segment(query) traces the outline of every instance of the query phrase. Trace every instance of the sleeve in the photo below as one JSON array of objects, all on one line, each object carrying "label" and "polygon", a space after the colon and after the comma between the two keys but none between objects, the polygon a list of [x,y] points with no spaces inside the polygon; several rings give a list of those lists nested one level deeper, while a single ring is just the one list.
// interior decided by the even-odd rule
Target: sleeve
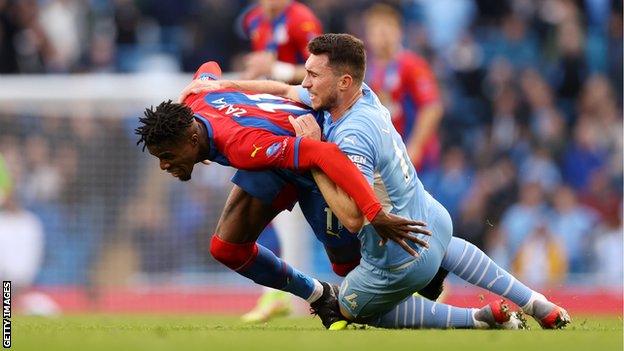
[{"label": "sleeve", "polygon": [[290,31],[289,35],[292,39],[298,52],[305,60],[310,55],[307,49],[307,45],[309,41],[322,33],[322,26],[320,22],[310,10],[302,11],[301,15],[296,18],[292,21],[290,21],[289,30]]},{"label": "sleeve", "polygon": [[239,137],[233,138],[224,149],[224,151],[232,166],[240,169],[251,170],[262,170],[274,168],[283,168],[305,170],[313,168],[320,168],[335,183],[354,199],[359,208],[370,222],[381,209],[381,205],[377,200],[371,187],[361,175],[356,167],[340,150],[335,144],[328,143],[296,137],[284,136],[277,136],[261,130],[250,128],[240,133]]},{"label": "sleeve", "polygon": [[405,70],[407,75],[408,89],[413,100],[420,106],[439,101],[439,95],[438,86],[434,75],[429,65],[423,58],[407,65]]},{"label": "sleeve", "polygon": [[303,104],[311,107],[312,105],[311,99],[308,90],[304,88],[300,85],[296,87],[299,99]]}]

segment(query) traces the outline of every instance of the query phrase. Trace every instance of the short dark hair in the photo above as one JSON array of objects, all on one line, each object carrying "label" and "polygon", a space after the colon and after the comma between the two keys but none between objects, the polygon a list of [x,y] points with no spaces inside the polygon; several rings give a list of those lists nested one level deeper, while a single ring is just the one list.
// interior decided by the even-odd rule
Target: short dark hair
[{"label": "short dark hair", "polygon": [[329,33],[318,36],[310,41],[307,46],[310,53],[316,55],[327,54],[329,61],[329,66],[336,72],[340,74],[346,73],[351,75],[358,84],[362,82],[364,78],[366,62],[366,56],[363,42],[359,39],[349,34],[340,33],[342,34]]},{"label": "short dark hair", "polygon": [[174,103],[170,100],[160,103],[154,110],[153,106],[144,110],[144,117],[139,117],[140,126],[135,129],[135,134],[139,136],[139,140],[137,141],[137,145],[144,143],[142,151],[144,151],[146,146],[164,143],[174,143],[180,140],[185,134],[188,127],[192,125],[194,119],[192,110],[187,106],[182,104]]}]

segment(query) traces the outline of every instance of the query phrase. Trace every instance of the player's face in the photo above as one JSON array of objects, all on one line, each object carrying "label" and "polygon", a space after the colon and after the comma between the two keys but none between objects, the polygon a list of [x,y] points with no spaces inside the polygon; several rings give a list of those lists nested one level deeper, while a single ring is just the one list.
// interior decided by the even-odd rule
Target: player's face
[{"label": "player's face", "polygon": [[191,179],[191,175],[196,161],[197,148],[191,140],[185,138],[185,139],[174,144],[167,143],[162,145],[151,145],[147,146],[149,153],[158,158],[160,163],[160,168],[166,171],[182,181],[187,181]]},{"label": "player's face", "polygon": [[306,75],[302,83],[303,87],[308,90],[311,100],[313,109],[318,110],[328,110],[335,106],[337,102],[338,90],[338,83],[339,77],[335,75],[329,64],[329,60],[326,54],[318,55],[311,54],[305,65]]},{"label": "player's face", "polygon": [[266,14],[270,16],[270,17],[274,17],[283,11],[290,2],[290,0],[259,0],[259,4]]},{"label": "player's face", "polygon": [[391,18],[373,17],[366,22],[366,36],[367,44],[374,55],[384,54],[389,52],[392,53],[396,47],[400,46],[401,38],[401,31],[398,25]]}]

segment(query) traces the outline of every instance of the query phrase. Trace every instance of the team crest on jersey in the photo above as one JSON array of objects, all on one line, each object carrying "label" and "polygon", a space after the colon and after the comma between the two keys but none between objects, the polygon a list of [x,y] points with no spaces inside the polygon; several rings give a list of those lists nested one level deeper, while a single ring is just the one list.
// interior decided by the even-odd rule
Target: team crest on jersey
[{"label": "team crest on jersey", "polygon": [[286,146],[286,139],[282,142],[276,142],[267,148],[265,153],[267,157],[272,157],[276,155],[280,149],[281,148],[285,148]]}]

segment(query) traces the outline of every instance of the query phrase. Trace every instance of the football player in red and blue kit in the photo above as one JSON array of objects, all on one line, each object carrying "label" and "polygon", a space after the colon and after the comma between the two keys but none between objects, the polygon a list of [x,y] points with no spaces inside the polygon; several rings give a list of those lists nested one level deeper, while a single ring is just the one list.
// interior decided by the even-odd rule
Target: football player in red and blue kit
[{"label": "football player in red and blue kit", "polygon": [[366,70],[366,82],[377,95],[382,103],[389,109],[394,127],[400,134],[407,148],[408,155],[418,172],[434,169],[438,167],[441,149],[438,133],[438,128],[443,116],[443,107],[436,79],[426,59],[402,47],[402,26],[400,13],[388,4],[375,4],[365,12],[365,23],[366,41],[369,55]]},{"label": "football player in red and blue kit", "polygon": [[[313,309],[320,314],[333,312],[323,308],[336,299],[337,292],[326,283],[322,283],[298,271],[255,242],[262,229],[281,211],[294,203],[296,195],[284,180],[310,182],[300,172],[318,168],[352,199],[383,240],[423,242],[409,232],[429,234],[422,222],[408,220],[383,211],[371,188],[353,163],[333,144],[295,137],[294,129],[288,120],[288,116],[301,116],[310,112],[304,106],[286,99],[266,94],[253,94],[231,89],[223,89],[188,96],[183,104],[164,102],[154,109],[146,109],[136,133],[140,136],[138,144],[144,143],[151,154],[159,159],[161,168],[183,181],[190,180],[194,164],[206,160],[248,171],[280,169],[286,172],[265,184],[255,184],[256,188],[271,189],[272,198],[255,197],[240,186],[235,186],[228,199],[211,242],[210,252],[216,260],[259,284],[292,293],[310,302]],[[209,62],[201,66],[194,78],[217,79],[221,73],[217,63]],[[246,187],[245,174],[240,174],[238,182]]]},{"label": "football player in red and blue kit", "polygon": [[[240,32],[250,41],[252,52],[244,58],[245,69],[242,73],[242,78],[251,79],[266,77],[286,82],[300,82],[306,74],[303,64],[309,55],[307,48],[308,41],[322,33],[322,27],[320,22],[313,12],[305,5],[296,1],[288,0],[257,0],[240,15],[238,23]],[[277,290],[265,289],[263,294],[259,297],[257,305],[253,309],[241,316],[242,320],[246,322],[263,322],[275,316],[286,315],[291,311],[291,295]],[[291,252],[296,237],[285,235],[278,237],[279,228],[272,224],[266,227],[257,241],[272,251],[278,256],[285,257],[300,257],[295,252]],[[292,215],[282,219],[280,227],[284,233],[291,228],[298,228],[303,231],[302,225],[305,221],[301,216],[299,211],[294,211]],[[296,261],[292,264],[302,263]]]},{"label": "football player in red and blue kit", "polygon": [[287,82],[299,82],[305,75],[303,64],[309,55],[307,48],[307,42],[322,33],[322,24],[307,6],[296,1],[288,0],[260,0],[255,4],[249,7],[239,18],[240,31],[250,40],[252,51],[246,58],[246,68],[242,76],[247,79],[255,79],[263,76]]}]

